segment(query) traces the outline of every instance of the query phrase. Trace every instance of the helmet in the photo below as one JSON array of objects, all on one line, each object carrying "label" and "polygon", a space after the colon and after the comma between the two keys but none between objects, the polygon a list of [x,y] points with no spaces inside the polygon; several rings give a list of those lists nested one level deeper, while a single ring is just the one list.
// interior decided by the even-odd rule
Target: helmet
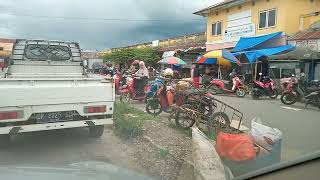
[{"label": "helmet", "polygon": [[173,70],[170,68],[166,68],[168,69],[165,69],[163,74],[165,78],[172,78],[173,76]]}]

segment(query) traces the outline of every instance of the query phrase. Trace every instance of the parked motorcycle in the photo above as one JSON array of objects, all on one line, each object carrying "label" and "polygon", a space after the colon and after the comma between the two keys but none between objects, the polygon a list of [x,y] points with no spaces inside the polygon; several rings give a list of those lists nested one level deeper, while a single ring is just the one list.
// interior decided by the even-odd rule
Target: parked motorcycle
[{"label": "parked motorcycle", "polygon": [[276,82],[272,79],[268,77],[261,77],[262,75],[262,73],[259,73],[260,77],[259,80],[255,80],[251,91],[251,95],[253,99],[258,99],[263,96],[267,96],[272,99],[276,99],[278,96],[278,92],[276,88]]},{"label": "parked motorcycle", "polygon": [[214,80],[210,81],[210,85],[208,86],[210,93],[214,94],[213,95],[221,93],[234,93],[239,97],[244,97],[246,94],[246,90],[243,83],[239,78],[238,76],[234,75],[231,82],[219,79],[212,79]]},{"label": "parked motorcycle", "polygon": [[132,100],[136,100],[143,101],[146,97],[146,93],[150,88],[150,86],[149,85],[145,85],[144,90],[144,92],[140,92],[134,88],[136,86],[134,85],[136,80],[140,80],[140,77],[137,77],[133,76],[131,77],[127,77],[126,80],[126,85],[122,86],[119,91],[120,93],[120,101],[123,102],[125,101],[128,102],[132,99]]},{"label": "parked motorcycle", "polygon": [[316,107],[320,107],[320,87],[317,83],[313,81],[308,83],[299,81],[297,77],[291,77],[290,79],[286,79],[286,81],[282,81],[286,83],[286,88],[282,94],[281,98],[280,98],[282,103],[287,105],[291,105],[298,101],[302,101],[304,98],[307,107],[308,103]]},{"label": "parked motorcycle", "polygon": [[[171,113],[171,105],[174,104],[177,106],[181,106],[185,104],[189,104],[190,106],[194,106],[194,108],[200,109],[202,110],[204,114],[208,114],[212,112],[212,107],[205,97],[205,93],[193,87],[191,89],[191,86],[188,90],[182,91],[178,90],[177,86],[176,87],[177,89],[173,89],[173,86],[167,84],[163,84],[163,85],[156,94],[154,94],[153,98],[149,99],[146,108],[146,112],[149,114],[154,115],[158,115],[162,112]],[[200,103],[195,103],[195,99],[198,102],[202,102]],[[202,99],[202,101],[198,101],[198,99]],[[173,101],[169,103],[168,99],[169,100]],[[168,97],[169,94],[172,97]]]},{"label": "parked motorcycle", "polygon": [[162,79],[158,77],[158,78],[155,79],[155,81],[150,87],[149,91],[147,91],[145,101],[146,105],[147,104],[149,99],[153,98],[156,94],[162,85],[163,84],[163,80]]}]

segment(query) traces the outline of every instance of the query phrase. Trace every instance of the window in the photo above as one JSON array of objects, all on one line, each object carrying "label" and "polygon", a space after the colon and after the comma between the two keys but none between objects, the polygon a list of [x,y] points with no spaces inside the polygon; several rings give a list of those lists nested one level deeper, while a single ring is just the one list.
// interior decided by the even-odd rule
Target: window
[{"label": "window", "polygon": [[3,51],[5,49],[2,47],[0,47],[0,51]]},{"label": "window", "polygon": [[50,45],[35,44],[31,44],[27,46],[25,52],[25,56],[30,59],[47,60],[53,60],[57,61],[62,60],[69,60],[71,57],[70,49],[66,46]]},{"label": "window", "polygon": [[220,35],[222,31],[222,22],[216,22],[212,24],[212,35]]},{"label": "window", "polygon": [[274,9],[265,11],[259,13],[259,29],[271,27],[274,27],[276,24],[276,9]]}]

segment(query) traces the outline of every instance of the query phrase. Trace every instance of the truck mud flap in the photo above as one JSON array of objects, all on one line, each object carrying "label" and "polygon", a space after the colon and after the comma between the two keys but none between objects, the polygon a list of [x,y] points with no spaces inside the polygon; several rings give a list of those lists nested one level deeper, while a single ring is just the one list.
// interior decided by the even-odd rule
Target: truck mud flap
[{"label": "truck mud flap", "polygon": [[21,128],[20,126],[18,127],[13,127],[10,131],[9,133],[10,135],[19,133],[19,132]]}]

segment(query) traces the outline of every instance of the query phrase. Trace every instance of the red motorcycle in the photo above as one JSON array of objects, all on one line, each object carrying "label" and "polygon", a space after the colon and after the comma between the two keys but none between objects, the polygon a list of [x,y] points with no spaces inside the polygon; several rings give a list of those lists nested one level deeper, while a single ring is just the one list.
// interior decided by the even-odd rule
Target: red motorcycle
[{"label": "red motorcycle", "polygon": [[213,95],[221,93],[234,93],[239,97],[245,97],[246,93],[246,89],[242,81],[236,76],[234,76],[231,81],[232,82],[219,79],[213,79],[210,83],[209,87],[208,87],[210,91]]},{"label": "red motorcycle", "polygon": [[140,77],[136,77],[132,76],[134,77],[127,77],[126,83],[127,82],[125,86],[121,87],[119,91],[120,93],[120,101],[123,102],[128,102],[132,99],[133,100],[144,101],[145,97],[146,97],[146,93],[150,88],[150,86],[149,85],[145,85],[144,90],[144,92],[139,92],[134,88],[135,86],[135,82],[136,80],[140,80]]},{"label": "red motorcycle", "polygon": [[258,99],[263,96],[267,96],[272,99],[276,99],[278,95],[278,92],[276,88],[276,82],[272,79],[266,76],[267,77],[261,77],[262,73],[259,73],[260,77],[260,79],[259,80],[255,80],[254,83],[251,93],[253,99]]}]

